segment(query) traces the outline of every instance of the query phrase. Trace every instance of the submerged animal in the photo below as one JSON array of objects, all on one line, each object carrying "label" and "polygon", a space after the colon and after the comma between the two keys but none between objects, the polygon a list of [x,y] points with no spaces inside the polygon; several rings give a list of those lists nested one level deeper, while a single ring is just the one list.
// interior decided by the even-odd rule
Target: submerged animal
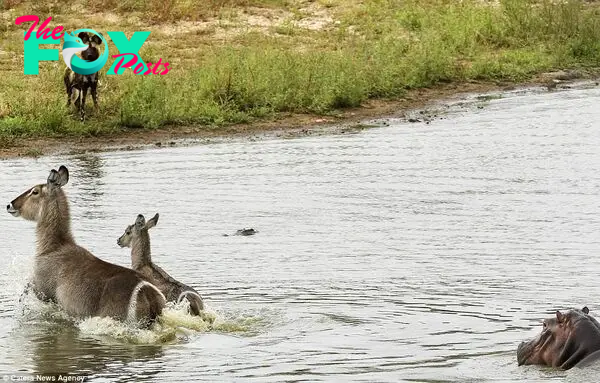
[{"label": "submerged animal", "polygon": [[173,278],[161,268],[152,262],[151,255],[151,248],[148,230],[156,225],[159,217],[158,212],[154,217],[146,222],[145,217],[139,213],[134,224],[127,226],[123,235],[117,239],[117,244],[121,247],[131,247],[131,255],[132,269],[139,272],[155,284],[165,296],[168,301],[180,303],[183,299],[188,300],[190,312],[194,315],[200,315],[204,307],[203,301],[199,293],[192,288],[178,281]]},{"label": "submerged animal", "polygon": [[[259,232],[252,228],[243,228],[245,229],[241,229],[237,230],[234,234],[231,235],[236,236],[250,236],[255,234]],[[223,234],[223,236],[231,236],[228,234]]]},{"label": "submerged animal", "polygon": [[571,310],[565,314],[557,310],[556,317],[543,320],[541,333],[533,339],[520,344],[517,351],[517,357],[518,365],[540,365],[567,370],[575,366],[582,367],[600,357],[600,323],[590,315],[588,307],[584,307],[580,310]]},{"label": "submerged animal", "polygon": [[77,317],[106,316],[120,320],[139,323],[148,326],[159,317],[166,302],[162,293],[138,272],[130,269],[103,261],[76,243],[71,232],[71,220],[68,199],[62,187],[69,182],[69,171],[64,165],[57,170],[51,170],[46,183],[31,187],[7,205],[7,212],[16,217],[20,217],[37,223],[36,235],[37,243],[32,284],[34,293],[41,299],[55,301],[69,314]]}]

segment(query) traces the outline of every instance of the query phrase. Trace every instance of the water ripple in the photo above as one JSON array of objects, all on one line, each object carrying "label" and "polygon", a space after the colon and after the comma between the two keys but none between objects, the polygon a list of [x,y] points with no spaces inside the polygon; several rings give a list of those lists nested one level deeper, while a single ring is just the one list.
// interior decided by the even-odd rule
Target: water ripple
[{"label": "water ripple", "polygon": [[[467,111],[459,106],[444,119],[417,126],[396,121],[390,126],[353,134],[251,142],[235,142],[140,151],[0,161],[0,193],[7,203],[31,185],[45,181],[49,169],[65,162],[70,168],[72,181],[65,187],[72,202],[73,227],[76,239],[107,261],[129,266],[129,253],[116,245],[116,239],[138,214],[161,214],[160,223],[151,231],[154,260],[176,278],[196,288],[224,319],[252,329],[241,333],[226,329],[193,333],[164,345],[135,345],[92,338],[54,314],[40,314],[26,324],[18,319],[24,309],[17,301],[30,272],[35,245],[33,224],[5,215],[0,217],[5,253],[0,260],[0,370],[8,372],[76,372],[92,375],[95,381],[400,381],[561,381],[567,374],[531,367],[517,367],[514,353],[518,342],[537,333],[541,318],[554,310],[588,305],[593,313],[600,308],[595,303],[600,244],[600,132],[593,122],[600,118],[597,102],[600,90],[589,88],[555,93],[515,93],[489,102],[487,108]],[[253,237],[223,236],[246,226],[260,231]]]}]

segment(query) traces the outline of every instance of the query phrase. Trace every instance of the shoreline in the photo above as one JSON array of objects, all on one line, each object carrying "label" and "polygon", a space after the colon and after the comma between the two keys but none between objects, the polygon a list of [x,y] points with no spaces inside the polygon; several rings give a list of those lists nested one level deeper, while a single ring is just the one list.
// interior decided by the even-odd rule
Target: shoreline
[{"label": "shoreline", "polygon": [[154,129],[122,129],[116,132],[97,136],[16,138],[0,148],[0,159],[4,160],[12,158],[25,157],[33,158],[51,155],[71,155],[89,152],[98,152],[136,150],[147,148],[174,147],[242,139],[251,140],[270,138],[295,138],[309,135],[340,134],[369,128],[365,121],[389,118],[406,118],[408,123],[419,121],[407,116],[421,109],[426,116],[425,121],[438,118],[437,114],[428,116],[427,109],[438,103],[446,104],[451,100],[471,95],[520,90],[536,87],[543,87],[550,91],[570,88],[570,84],[583,81],[591,81],[598,85],[597,79],[600,71],[594,70],[589,72],[573,71],[560,71],[541,74],[528,81],[516,83],[510,82],[473,81],[469,82],[440,84],[433,87],[410,90],[403,98],[395,100],[369,100],[359,107],[344,109],[331,116],[311,114],[281,114],[273,119],[219,127],[203,126],[177,126]]}]

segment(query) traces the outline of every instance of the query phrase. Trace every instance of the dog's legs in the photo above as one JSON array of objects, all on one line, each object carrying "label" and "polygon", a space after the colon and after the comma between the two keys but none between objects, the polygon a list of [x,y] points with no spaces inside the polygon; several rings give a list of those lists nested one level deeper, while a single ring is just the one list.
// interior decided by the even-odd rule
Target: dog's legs
[{"label": "dog's legs", "polygon": [[72,89],[69,85],[67,88],[67,95],[68,97],[67,102],[67,106],[68,108],[71,104],[72,93]]},{"label": "dog's legs", "polygon": [[67,94],[68,96],[67,103],[67,107],[69,107],[71,103],[72,91],[72,85],[70,77],[70,72],[67,67],[67,71],[66,69],[64,77],[64,82],[66,89]]},{"label": "dog's legs", "polygon": [[98,109],[97,92],[97,84],[98,80],[96,76],[95,78],[93,78],[91,83],[90,85],[91,89],[91,93],[95,109]]},{"label": "dog's legs", "polygon": [[81,102],[81,93],[82,95],[81,89],[80,89],[77,87],[72,87],[72,91],[75,95],[75,99],[74,104],[78,111],[79,111]]},{"label": "dog's legs", "polygon": [[84,84],[83,86],[81,98],[81,107],[80,111],[81,117],[81,121],[84,121],[85,119],[85,102],[88,88],[88,84]]}]

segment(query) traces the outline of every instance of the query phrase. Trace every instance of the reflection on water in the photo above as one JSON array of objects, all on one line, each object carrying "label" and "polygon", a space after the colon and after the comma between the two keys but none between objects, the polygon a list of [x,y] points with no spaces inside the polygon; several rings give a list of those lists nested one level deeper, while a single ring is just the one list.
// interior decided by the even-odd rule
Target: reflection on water
[{"label": "reflection on water", "polygon": [[[76,324],[49,314],[37,319],[19,320],[19,297],[30,271],[35,237],[32,223],[0,214],[5,253],[0,262],[0,370],[28,372],[85,372],[103,382],[127,374],[130,381],[258,380],[412,381],[563,381],[578,373],[516,366],[516,344],[538,332],[540,320],[556,310],[587,305],[598,316],[596,297],[600,223],[600,132],[596,127],[600,90],[580,88],[565,92],[514,94],[489,101],[483,109],[455,105],[445,119],[425,124],[392,121],[391,125],[354,134],[256,142],[232,142],[190,147],[0,162],[0,194],[7,202],[35,183],[44,182],[49,169],[65,162],[71,169],[71,181],[65,188],[72,202],[73,228],[77,240],[103,259],[129,266],[129,251],[116,246],[116,239],[136,215],[160,213],[161,219],[151,233],[154,260],[174,277],[198,290],[222,324],[208,327],[186,325],[185,318],[172,318],[179,334],[170,341],[147,345],[98,334],[99,321]],[[260,232],[253,236],[221,236],[249,226]]]},{"label": "reflection on water", "polygon": [[72,157],[71,162],[76,166],[74,175],[79,179],[89,181],[87,182],[100,181],[104,177],[105,173],[103,169],[104,163],[103,159],[96,153],[84,153]]},{"label": "reflection on water", "polygon": [[81,205],[87,208],[83,213],[87,218],[101,220],[107,217],[99,207],[98,202],[104,193],[104,183],[103,178],[105,174],[103,167],[103,159],[95,153],[85,153],[73,157],[69,162],[71,170],[70,178],[78,184],[80,192],[76,195],[70,196],[72,203]]},{"label": "reflection on water", "polygon": [[[118,373],[123,366],[133,362],[142,363],[162,356],[162,347],[153,345],[132,345],[114,342],[110,343],[97,341],[92,339],[81,338],[75,326],[64,326],[51,328],[35,337],[30,337],[29,341],[32,347],[31,351],[35,371],[44,374],[67,373],[71,374],[94,375],[113,374]],[[155,368],[144,368],[144,375],[156,375],[160,370],[160,366],[149,364]],[[24,330],[31,331],[36,331],[25,326]]]},{"label": "reflection on water", "polygon": [[[27,303],[28,307],[20,307],[24,310],[15,312],[13,327],[4,334],[4,340],[10,343],[10,351],[4,354],[2,372],[13,374],[21,373],[55,375],[116,376],[123,367],[133,363],[152,361],[163,356],[162,345],[139,345],[116,341],[108,337],[95,338],[80,331],[72,320],[55,307],[31,300]],[[154,365],[154,369],[149,368],[145,369],[145,376],[152,376],[160,371],[159,366]]]}]

